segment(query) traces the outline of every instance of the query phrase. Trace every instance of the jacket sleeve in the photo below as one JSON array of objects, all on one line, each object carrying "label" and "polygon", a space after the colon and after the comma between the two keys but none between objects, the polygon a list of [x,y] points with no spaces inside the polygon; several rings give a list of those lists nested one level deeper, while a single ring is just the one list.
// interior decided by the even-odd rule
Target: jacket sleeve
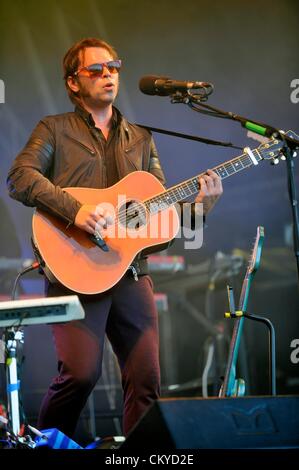
[{"label": "jacket sleeve", "polygon": [[73,223],[77,213],[81,206],[79,202],[60,187],[55,185],[50,181],[52,168],[54,162],[55,146],[55,134],[48,119],[41,120],[33,131],[27,143],[23,149],[16,157],[8,174],[7,181],[8,192],[10,197],[23,203],[24,205],[39,208],[60,217],[69,223]]},{"label": "jacket sleeve", "polygon": [[161,183],[165,186],[166,181],[163,170],[162,169],[156,146],[152,137],[151,136],[150,149],[149,172],[156,176]]}]

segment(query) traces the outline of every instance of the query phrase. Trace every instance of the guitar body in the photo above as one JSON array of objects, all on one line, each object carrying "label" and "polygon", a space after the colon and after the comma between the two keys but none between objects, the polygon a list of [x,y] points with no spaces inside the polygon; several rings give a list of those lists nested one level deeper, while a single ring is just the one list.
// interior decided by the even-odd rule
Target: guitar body
[{"label": "guitar body", "polygon": [[115,215],[119,219],[117,223],[108,227],[105,241],[109,251],[105,251],[91,241],[88,233],[72,225],[67,228],[66,223],[60,219],[45,212],[37,209],[33,217],[33,234],[34,242],[47,267],[58,281],[68,288],[76,292],[84,294],[95,294],[103,292],[115,285],[122,277],[138,253],[144,249],[152,246],[162,244],[171,240],[175,237],[180,227],[179,217],[176,209],[173,205],[160,212],[152,214],[145,210],[146,218],[143,224],[133,229],[126,224],[124,214],[124,207],[131,201],[135,201],[143,206],[142,201],[153,197],[166,190],[156,177],[147,172],[137,171],[131,173],[110,188],[102,189],[78,188],[65,188],[65,190],[82,203],[94,205],[101,204],[109,208],[113,207]]}]

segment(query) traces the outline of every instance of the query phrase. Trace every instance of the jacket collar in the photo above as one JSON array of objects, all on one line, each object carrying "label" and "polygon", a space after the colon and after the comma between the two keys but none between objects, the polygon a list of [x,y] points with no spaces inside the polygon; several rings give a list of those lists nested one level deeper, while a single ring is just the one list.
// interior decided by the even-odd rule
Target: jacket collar
[{"label": "jacket collar", "polygon": [[[93,128],[95,127],[95,123],[91,113],[90,113],[84,108],[78,105],[75,108],[75,113],[77,114],[87,123],[88,127],[92,127]],[[121,123],[123,121],[123,117],[119,110],[115,107],[113,106],[112,122],[112,126],[113,128],[117,128]]]}]

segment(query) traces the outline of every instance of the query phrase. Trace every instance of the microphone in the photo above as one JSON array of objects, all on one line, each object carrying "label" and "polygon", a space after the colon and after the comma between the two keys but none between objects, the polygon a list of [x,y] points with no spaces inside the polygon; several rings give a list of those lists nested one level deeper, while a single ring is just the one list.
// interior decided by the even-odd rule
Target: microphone
[{"label": "microphone", "polygon": [[177,92],[186,92],[192,89],[206,88],[208,87],[213,89],[213,85],[207,82],[191,81],[181,81],[173,80],[168,77],[164,77],[152,75],[153,76],[145,76],[140,79],[139,84],[139,90],[145,94],[151,95],[166,96],[171,95]]}]

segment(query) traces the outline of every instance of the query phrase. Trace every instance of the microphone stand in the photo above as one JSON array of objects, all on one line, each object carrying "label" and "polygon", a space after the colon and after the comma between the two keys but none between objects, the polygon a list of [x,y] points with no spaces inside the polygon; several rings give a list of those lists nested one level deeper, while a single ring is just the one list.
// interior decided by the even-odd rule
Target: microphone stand
[{"label": "microphone stand", "polygon": [[178,91],[171,96],[171,103],[180,103],[187,104],[192,110],[215,117],[233,120],[239,122],[241,126],[251,131],[264,136],[281,140],[284,144],[282,151],[286,159],[287,171],[287,180],[289,199],[291,208],[293,223],[293,230],[294,252],[297,268],[298,282],[299,280],[299,226],[298,203],[295,181],[294,170],[294,157],[296,157],[299,146],[299,139],[296,134],[279,130],[273,126],[238,115],[234,113],[225,111],[215,107],[208,105],[202,102],[207,100],[207,95],[193,93],[190,91],[183,93]]}]

